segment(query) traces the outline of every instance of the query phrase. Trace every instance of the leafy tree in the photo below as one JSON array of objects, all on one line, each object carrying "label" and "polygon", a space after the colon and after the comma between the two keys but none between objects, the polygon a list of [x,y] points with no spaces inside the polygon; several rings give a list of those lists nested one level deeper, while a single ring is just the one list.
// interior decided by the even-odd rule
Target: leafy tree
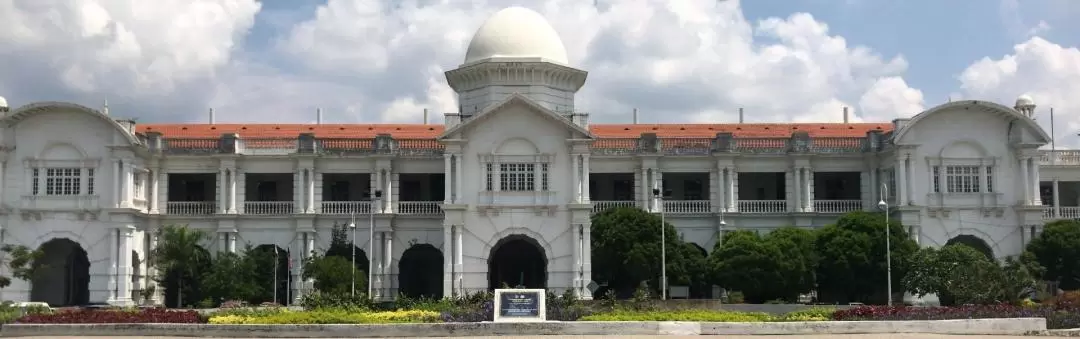
[{"label": "leafy tree", "polygon": [[198,286],[191,286],[198,283],[203,272],[210,262],[209,254],[199,246],[208,236],[204,231],[177,225],[169,225],[161,228],[158,232],[158,241],[156,247],[152,249],[149,258],[149,263],[158,268],[158,275],[154,278],[158,283],[168,287],[174,285],[173,291],[176,298],[176,308],[184,305],[184,294],[198,294]]},{"label": "leafy tree", "polygon": [[998,302],[1003,296],[1004,271],[996,262],[989,259],[979,250],[964,244],[945,245],[942,249],[926,248],[920,249],[913,255],[910,267],[903,280],[907,289],[920,296],[932,293],[937,294],[944,304],[984,304]]},{"label": "leafy tree", "polygon": [[784,273],[780,266],[782,252],[773,244],[765,241],[752,231],[742,230],[737,230],[726,235],[722,243],[718,244],[709,258],[709,265],[714,281],[728,290],[736,290],[742,292],[746,301],[752,303],[759,303],[784,297],[791,293],[784,292]]},{"label": "leafy tree", "polygon": [[[646,282],[655,291],[659,291],[659,278],[661,274],[661,221],[659,216],[634,208],[614,208],[595,214],[592,218],[592,256],[594,280],[608,283],[608,288],[615,290],[620,297],[629,297],[642,282]],[[665,223],[663,227],[666,248],[667,270],[669,282],[689,281],[690,264],[684,255],[684,243],[673,226]]]},{"label": "leafy tree", "polygon": [[767,244],[776,248],[782,254],[775,259],[783,276],[781,280],[782,284],[783,299],[790,302],[796,302],[799,294],[814,290],[816,283],[816,271],[818,260],[818,256],[815,246],[815,233],[808,229],[793,227],[784,227],[771,232],[763,239]]},{"label": "leafy tree", "polygon": [[1041,277],[1046,280],[1057,281],[1062,290],[1073,290],[1080,289],[1080,221],[1072,220],[1058,220],[1047,223],[1042,233],[1031,241],[1027,247],[1027,251],[1032,253],[1039,264],[1046,270]]},{"label": "leafy tree", "polygon": [[1003,274],[1001,285],[1001,301],[1013,304],[1018,304],[1023,300],[1027,298],[1032,297],[1036,294],[1038,283],[1037,277],[1043,275],[1043,268],[1037,262],[1031,253],[1025,253],[1018,257],[1007,257],[1002,268]]},{"label": "leafy tree", "polygon": [[5,288],[10,286],[12,277],[27,281],[31,281],[37,272],[41,267],[37,262],[44,254],[40,249],[34,250],[22,245],[5,244],[0,248],[0,252],[5,253],[8,257],[8,266],[11,272],[11,277],[5,276],[0,276],[0,288]]},{"label": "leafy tree", "polygon": [[322,293],[333,294],[350,294],[353,292],[352,287],[352,283],[355,276],[357,293],[366,293],[366,277],[363,271],[353,267],[349,259],[338,256],[325,256],[313,255],[307,259],[303,265],[303,279],[314,279],[314,288]]},{"label": "leafy tree", "polygon": [[[344,258],[348,261],[353,255],[353,249],[354,245],[351,235],[353,231],[347,224],[335,224],[331,230],[331,241],[325,256],[329,257],[331,256]],[[369,268],[369,263],[365,253],[361,249],[356,249],[354,261],[355,259],[356,268],[363,272],[367,272]]]},{"label": "leafy tree", "polygon": [[260,302],[260,298],[268,294],[268,293],[260,282],[254,256],[245,255],[252,250],[249,245],[242,253],[221,252],[212,260],[212,264],[201,278],[201,286],[204,296],[218,302],[229,300],[243,300],[253,304]]},{"label": "leafy tree", "polygon": [[902,279],[905,275],[910,256],[918,249],[918,245],[912,240],[899,222],[894,219],[886,226],[884,214],[858,211],[845,214],[834,223],[818,230],[815,242],[819,255],[817,269],[818,292],[821,299],[844,303],[851,302],[882,303],[886,300],[885,291],[886,264],[885,259],[885,233],[889,229],[891,248],[893,291],[903,291]]}]

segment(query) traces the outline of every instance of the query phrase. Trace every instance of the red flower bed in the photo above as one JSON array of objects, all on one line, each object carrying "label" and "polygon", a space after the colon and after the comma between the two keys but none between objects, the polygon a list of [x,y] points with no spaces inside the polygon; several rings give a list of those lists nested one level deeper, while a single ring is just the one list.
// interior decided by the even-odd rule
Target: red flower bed
[{"label": "red flower bed", "polygon": [[86,324],[93,323],[97,324],[106,323],[204,323],[198,312],[190,310],[178,311],[156,308],[135,310],[99,310],[83,309],[57,312],[49,314],[33,314],[24,316],[18,319],[15,323],[38,324]]},{"label": "red flower bed", "polygon": [[832,316],[833,320],[848,321],[878,321],[901,320],[936,320],[969,319],[1014,318],[1046,318],[1048,328],[1073,328],[1080,327],[1080,309],[1059,307],[1043,305],[1034,307],[1024,307],[1005,304],[997,305],[975,305],[955,307],[916,307],[894,306],[863,306],[834,312]]}]

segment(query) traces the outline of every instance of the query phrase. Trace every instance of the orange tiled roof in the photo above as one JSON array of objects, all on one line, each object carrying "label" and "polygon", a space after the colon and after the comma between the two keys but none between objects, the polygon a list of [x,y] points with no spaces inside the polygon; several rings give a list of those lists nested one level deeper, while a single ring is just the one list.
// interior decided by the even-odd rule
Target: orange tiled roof
[{"label": "orange tiled roof", "polygon": [[[394,138],[405,139],[428,139],[437,137],[445,130],[443,125],[419,124],[204,124],[144,124],[136,126],[139,133],[158,132],[169,138],[216,138],[225,133],[238,133],[241,137],[258,138],[293,138],[302,133],[313,133],[320,138],[372,138],[379,134],[391,134]],[[637,138],[643,133],[655,133],[660,137],[710,138],[721,132],[731,132],[737,137],[780,138],[787,137],[797,131],[807,131],[811,137],[864,137],[868,131],[879,130],[886,132],[892,130],[892,123],[783,123],[711,124],[592,124],[589,129],[597,138]]]}]

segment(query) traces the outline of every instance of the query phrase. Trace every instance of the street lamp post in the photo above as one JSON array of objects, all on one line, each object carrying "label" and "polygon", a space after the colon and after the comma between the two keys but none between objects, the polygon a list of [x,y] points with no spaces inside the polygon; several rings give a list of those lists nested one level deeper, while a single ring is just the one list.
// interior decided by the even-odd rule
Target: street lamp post
[{"label": "street lamp post", "polygon": [[661,292],[661,300],[666,300],[667,294],[666,256],[666,226],[663,196],[660,189],[653,189],[654,196],[657,198],[659,211],[661,219],[660,231],[661,235],[661,259],[662,263],[661,268],[661,280],[660,284]]},{"label": "street lamp post", "polygon": [[889,206],[885,199],[888,192],[888,188],[886,184],[882,183],[881,187],[882,189],[882,197],[878,204],[879,209],[883,211],[885,215],[885,236],[885,253],[887,274],[887,305],[892,306],[893,302],[892,287],[891,262],[891,226],[889,222]]},{"label": "street lamp post", "polygon": [[[372,192],[371,201],[372,206],[369,212],[369,249],[374,249],[374,236],[375,218],[374,207],[380,203],[382,195],[382,190],[375,190]],[[368,275],[368,298],[374,298],[373,288],[374,286],[374,252],[370,251],[368,258],[369,262]],[[381,214],[383,209],[380,206],[379,210]]]},{"label": "street lamp post", "polygon": [[350,221],[348,225],[349,229],[350,227],[351,235],[351,296],[355,296],[356,292],[356,229],[355,216],[356,210],[355,206],[350,212]]}]

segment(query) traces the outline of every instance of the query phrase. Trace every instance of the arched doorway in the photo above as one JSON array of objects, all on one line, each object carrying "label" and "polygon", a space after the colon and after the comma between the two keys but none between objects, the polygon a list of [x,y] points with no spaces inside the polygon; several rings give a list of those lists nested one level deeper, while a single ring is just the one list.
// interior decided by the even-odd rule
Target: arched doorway
[{"label": "arched doorway", "polygon": [[690,276],[689,287],[689,298],[696,299],[701,299],[708,298],[712,292],[711,287],[708,283],[706,267],[708,254],[704,248],[696,243],[690,242],[685,243],[686,249],[683,254],[687,256],[686,261],[690,266],[686,268]]},{"label": "arched doorway", "polygon": [[529,288],[545,289],[547,280],[547,258],[543,249],[536,240],[522,235],[512,235],[500,240],[492,249],[488,259],[489,267],[488,277],[489,281],[489,289],[493,290],[504,286]]},{"label": "arched doorway", "polygon": [[256,263],[257,271],[261,277],[265,277],[260,284],[264,287],[265,295],[263,302],[275,302],[282,305],[289,305],[290,298],[290,271],[289,252],[281,247],[270,244],[258,245],[253,249],[251,254],[257,255]]},{"label": "arched doorway", "polygon": [[77,242],[64,238],[53,238],[40,246],[41,257],[33,263],[34,272],[31,284],[31,301],[44,302],[54,307],[61,306],[69,306],[89,304],[90,265],[87,253]]},{"label": "arched doorway", "polygon": [[424,298],[441,299],[443,295],[443,255],[440,250],[429,244],[418,244],[412,246],[405,251],[399,261],[399,273],[398,278],[399,292],[403,295],[410,298]]},{"label": "arched doorway", "polygon": [[956,245],[966,245],[986,255],[988,259],[995,260],[992,248],[983,240],[973,235],[959,235],[948,240],[945,246]]}]

